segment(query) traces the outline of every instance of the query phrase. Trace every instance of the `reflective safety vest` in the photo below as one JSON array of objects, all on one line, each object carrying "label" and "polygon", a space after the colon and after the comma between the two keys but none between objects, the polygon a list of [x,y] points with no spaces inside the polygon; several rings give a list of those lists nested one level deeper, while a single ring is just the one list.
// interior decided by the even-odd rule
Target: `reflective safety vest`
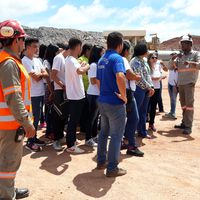
[{"label": "reflective safety vest", "polygon": [[[21,124],[17,122],[10,110],[5,100],[5,97],[10,94],[13,93],[17,92],[21,92],[23,101],[26,109],[28,111],[29,115],[28,117],[31,117],[32,113],[31,106],[30,87],[30,79],[28,74],[26,70],[20,61],[13,57],[5,51],[1,51],[0,54],[0,63],[1,63],[9,59],[12,59],[17,65],[20,71],[20,80],[21,86],[16,86],[14,85],[3,89],[0,80],[0,130],[16,130],[20,125]],[[7,77],[8,79],[12,77]]]}]

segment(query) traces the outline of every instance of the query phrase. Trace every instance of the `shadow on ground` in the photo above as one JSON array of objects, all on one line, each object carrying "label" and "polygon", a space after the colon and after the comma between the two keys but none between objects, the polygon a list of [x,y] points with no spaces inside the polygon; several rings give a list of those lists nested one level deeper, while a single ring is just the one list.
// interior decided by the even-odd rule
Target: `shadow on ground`
[{"label": "shadow on ground", "polygon": [[104,170],[98,170],[94,169],[90,172],[88,172],[77,175],[73,180],[74,185],[75,185],[77,190],[83,193],[88,196],[96,198],[100,198],[106,195],[107,193],[111,188],[115,180],[115,178],[107,178],[104,174]]},{"label": "shadow on ground", "polygon": [[[182,133],[182,130],[172,129],[173,130],[165,131],[158,131],[157,133],[163,136],[168,137],[173,137],[178,139],[175,140],[173,140],[171,141],[175,143],[176,141],[177,143],[180,142],[191,141],[195,139],[190,135],[186,135]],[[181,136],[181,140],[180,138]]]},{"label": "shadow on ground", "polygon": [[[67,169],[68,167],[67,163],[71,161],[71,157],[70,154],[65,151],[61,152],[58,152],[56,151],[52,148],[53,147],[48,145],[43,148],[43,151],[39,152],[33,152],[30,157],[30,158],[35,159],[43,157],[44,159],[41,163],[40,169],[45,170],[55,175],[60,175],[64,173]],[[23,157],[24,156],[31,152],[30,151],[24,148],[24,153]]]}]

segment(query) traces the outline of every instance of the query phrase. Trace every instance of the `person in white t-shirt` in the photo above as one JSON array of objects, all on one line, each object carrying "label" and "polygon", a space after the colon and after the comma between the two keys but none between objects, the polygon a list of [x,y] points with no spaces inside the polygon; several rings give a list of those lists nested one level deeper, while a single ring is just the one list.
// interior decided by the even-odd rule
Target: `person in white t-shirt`
[{"label": "person in white t-shirt", "polygon": [[44,60],[43,64],[50,77],[49,80],[45,81],[45,97],[44,101],[45,103],[45,107],[46,125],[46,130],[45,137],[51,140],[54,140],[55,136],[55,130],[57,129],[57,125],[54,124],[54,118],[53,120],[54,115],[53,111],[55,111],[51,108],[53,108],[53,103],[54,97],[53,93],[54,88],[53,86],[53,82],[51,79],[52,68],[53,62],[54,57],[59,53],[59,47],[56,45],[49,44],[47,48],[44,56]]},{"label": "person in white t-shirt", "polygon": [[[65,60],[66,58],[69,54],[69,46],[63,44],[62,46],[64,50],[57,55],[56,55],[53,60],[53,64],[52,68],[51,77],[54,83],[54,103],[58,106],[65,101],[65,76]],[[66,119],[64,116],[63,118],[54,113],[53,119],[56,126],[55,130],[54,131],[54,139],[53,148],[58,151],[62,150],[61,142],[60,141],[64,136],[63,131],[64,133],[64,128]],[[68,103],[64,103],[65,106],[61,108],[63,114],[64,112],[67,117],[67,108],[66,108]]]},{"label": "person in white t-shirt", "polygon": [[89,86],[87,90],[87,95],[89,106],[89,111],[88,115],[89,119],[89,130],[86,135],[86,139],[85,144],[89,146],[96,147],[97,145],[96,141],[97,137],[97,129],[98,117],[99,111],[97,101],[100,92],[97,83],[96,75],[97,69],[97,64],[104,52],[104,46],[94,45],[91,50],[90,56],[89,59],[90,68],[88,71]]},{"label": "person in white t-shirt", "polygon": [[67,144],[67,152],[74,153],[82,153],[85,151],[76,146],[76,128],[78,123],[80,119],[82,109],[84,104],[85,97],[84,84],[83,86],[82,74],[86,73],[89,69],[89,65],[84,63],[80,64],[77,59],[81,51],[82,42],[79,39],[75,38],[71,38],[69,41],[69,50],[70,52],[68,57],[66,58],[65,63],[65,81],[66,95],[69,101],[69,116],[70,116],[67,129],[67,138],[66,136]]},{"label": "person in white t-shirt", "polygon": [[[43,44],[40,44],[39,50],[39,54],[38,57],[43,64],[44,58],[44,57],[47,46]],[[43,100],[42,104],[40,120],[40,128],[46,128],[46,122],[45,115],[43,111],[44,103],[44,102]]]},{"label": "person in white t-shirt", "polygon": [[[44,87],[43,78],[48,78],[48,74],[44,68],[39,58],[35,58],[38,56],[39,48],[39,40],[36,38],[27,38],[25,41],[25,46],[26,50],[25,51],[25,56],[22,58],[22,62],[30,76],[31,80],[31,99],[34,121],[33,123],[36,130],[37,130],[41,112],[41,107],[45,92]],[[38,139],[36,134],[35,137],[31,138],[28,139],[26,146],[29,150],[35,151],[39,151],[42,149],[38,146],[44,146],[45,142]]]},{"label": "person in white t-shirt", "polygon": [[136,86],[135,81],[139,81],[141,78],[141,76],[134,73],[129,64],[128,60],[130,53],[130,49],[131,47],[129,42],[127,41],[123,41],[123,49],[121,53],[122,58],[123,57],[126,73],[126,78],[127,98],[128,101],[126,106],[127,118],[124,135],[124,138],[122,142],[121,149],[127,149],[127,155],[132,155],[141,157],[145,154],[137,148],[135,133],[139,121],[139,117],[137,105],[134,95],[134,91],[136,90]]},{"label": "person in white t-shirt", "polygon": [[[177,119],[176,114],[176,102],[178,91],[178,84],[177,86],[178,80],[178,75],[177,66],[173,65],[171,68],[169,64],[169,68],[168,85],[168,91],[170,99],[170,112],[164,115],[163,118],[176,119]],[[172,59],[175,55],[176,58],[177,54],[176,53],[172,53],[174,54],[171,54]]]},{"label": "person in white t-shirt", "polygon": [[158,58],[156,53],[150,53],[148,57],[148,63],[150,67],[151,71],[151,77],[154,87],[155,92],[153,96],[151,96],[149,104],[150,108],[149,110],[150,116],[149,126],[149,130],[156,131],[156,129],[154,125],[155,118],[156,112],[156,108],[160,97],[161,81],[162,79],[166,78],[166,76],[162,76],[162,69],[166,70],[165,66],[161,62],[157,60]]}]

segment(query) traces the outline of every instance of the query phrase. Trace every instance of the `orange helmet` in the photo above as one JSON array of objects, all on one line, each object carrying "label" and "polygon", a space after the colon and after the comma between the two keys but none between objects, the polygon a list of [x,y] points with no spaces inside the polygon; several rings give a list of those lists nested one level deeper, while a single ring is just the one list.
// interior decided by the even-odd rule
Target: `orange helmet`
[{"label": "orange helmet", "polygon": [[23,37],[27,36],[27,35],[21,25],[15,20],[7,20],[0,23],[0,39],[17,38]]}]

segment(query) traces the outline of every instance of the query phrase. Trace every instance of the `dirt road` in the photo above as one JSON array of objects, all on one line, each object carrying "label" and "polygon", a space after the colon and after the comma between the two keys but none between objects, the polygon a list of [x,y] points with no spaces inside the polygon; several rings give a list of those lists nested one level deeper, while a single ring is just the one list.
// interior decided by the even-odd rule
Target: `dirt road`
[{"label": "dirt road", "polygon": [[[180,131],[174,130],[173,126],[181,121],[181,110],[179,102],[177,102],[177,115],[178,119],[175,121],[162,120],[162,114],[156,115],[156,123],[157,133],[152,134],[152,139],[143,139],[139,141],[141,150],[145,152],[145,156],[141,158],[127,156],[125,151],[121,151],[121,158],[120,167],[127,169],[128,172],[126,176],[115,178],[106,178],[102,171],[95,170],[96,165],[95,161],[96,149],[92,149],[84,146],[84,139],[81,146],[87,151],[82,155],[71,155],[65,151],[58,153],[54,151],[51,145],[44,148],[42,152],[36,153],[32,153],[25,149],[21,167],[17,175],[16,184],[19,187],[28,187],[31,192],[30,197],[26,200],[89,200],[93,199],[112,200],[186,200],[190,199],[195,200],[200,200],[200,105],[199,101],[200,97],[200,81],[198,81],[195,96],[195,109],[193,133],[189,136],[183,135]],[[163,95],[164,107],[165,111],[169,111],[169,99],[165,80],[164,84]]]}]

